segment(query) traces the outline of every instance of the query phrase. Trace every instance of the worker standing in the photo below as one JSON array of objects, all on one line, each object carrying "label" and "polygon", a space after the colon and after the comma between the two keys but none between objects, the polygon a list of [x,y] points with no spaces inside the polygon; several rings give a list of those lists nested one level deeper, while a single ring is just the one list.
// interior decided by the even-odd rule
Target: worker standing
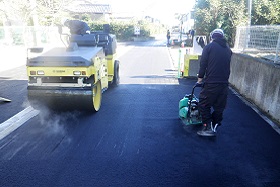
[{"label": "worker standing", "polygon": [[167,36],[166,34],[167,40],[167,46],[171,45],[170,44],[170,36],[171,38],[170,32],[171,31],[167,30]]},{"label": "worker standing", "polygon": [[220,126],[223,118],[223,112],[226,106],[228,90],[228,81],[230,74],[230,64],[232,52],[227,43],[225,39],[223,30],[219,29],[215,29],[210,35],[212,42],[205,46],[202,53],[200,64],[200,68],[198,74],[198,83],[204,83],[203,87],[199,96],[199,110],[202,117],[203,126],[202,130],[198,131],[197,134],[201,136],[216,136],[217,127]]}]

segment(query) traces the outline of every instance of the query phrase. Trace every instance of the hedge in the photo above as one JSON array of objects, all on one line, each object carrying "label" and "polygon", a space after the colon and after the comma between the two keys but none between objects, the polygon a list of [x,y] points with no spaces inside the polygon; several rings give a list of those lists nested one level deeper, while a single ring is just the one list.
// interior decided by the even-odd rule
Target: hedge
[{"label": "hedge", "polygon": [[[110,33],[115,34],[118,40],[123,41],[128,41],[132,40],[135,36],[134,34],[134,30],[135,26],[140,27],[140,36],[138,37],[144,37],[144,38],[148,37],[165,32],[166,32],[166,30],[163,25],[155,23],[151,23],[146,21],[142,21],[132,22],[134,21],[128,22],[124,22],[116,21],[110,23]],[[88,22],[89,25],[92,30],[103,30],[103,24],[107,24],[104,22]]]}]

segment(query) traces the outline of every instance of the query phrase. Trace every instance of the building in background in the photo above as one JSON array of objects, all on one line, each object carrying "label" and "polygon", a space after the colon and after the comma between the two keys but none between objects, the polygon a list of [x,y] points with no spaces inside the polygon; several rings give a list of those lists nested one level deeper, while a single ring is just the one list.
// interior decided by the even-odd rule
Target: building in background
[{"label": "building in background", "polygon": [[81,0],[75,0],[69,7],[68,5],[65,9],[73,18],[77,19],[81,19],[83,15],[87,14],[88,15],[89,15],[92,20],[99,21],[104,21],[109,22],[112,15],[112,11],[111,6],[110,4],[98,4],[91,2],[93,1]]},{"label": "building in background", "polygon": [[181,23],[182,33],[189,33],[190,30],[194,29],[194,10],[192,10],[187,13],[182,15],[180,19]]}]

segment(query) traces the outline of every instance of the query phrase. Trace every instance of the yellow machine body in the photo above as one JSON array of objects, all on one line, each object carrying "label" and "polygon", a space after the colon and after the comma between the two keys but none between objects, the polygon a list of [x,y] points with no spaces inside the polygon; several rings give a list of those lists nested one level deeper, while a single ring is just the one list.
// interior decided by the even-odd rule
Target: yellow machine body
[{"label": "yellow machine body", "polygon": [[[102,92],[106,90],[109,86],[109,83],[114,84],[118,84],[119,80],[118,70],[119,62],[115,59],[116,55],[115,53],[116,43],[109,34],[103,34],[103,36],[107,36],[105,42],[100,41],[100,46],[96,40],[96,34],[88,34],[90,35],[78,36],[73,36],[71,43],[67,48],[60,47],[49,50],[27,60],[28,90],[28,96],[29,100],[33,106],[39,100],[43,101],[48,104],[51,103],[51,105],[57,104],[61,100],[68,99],[68,101],[62,102],[61,106],[74,101],[83,107],[93,109],[97,112],[101,105]],[[85,99],[85,103],[81,101]]]}]

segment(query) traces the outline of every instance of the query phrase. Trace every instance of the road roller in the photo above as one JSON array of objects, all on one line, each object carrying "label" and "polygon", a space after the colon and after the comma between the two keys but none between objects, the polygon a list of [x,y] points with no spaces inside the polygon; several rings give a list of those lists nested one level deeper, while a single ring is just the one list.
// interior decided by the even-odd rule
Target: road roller
[{"label": "road roller", "polygon": [[60,36],[67,35],[67,42],[63,42],[67,45],[60,47],[55,47],[45,51],[44,48],[37,47],[27,48],[27,61],[26,65],[27,69],[28,81],[27,89],[29,102],[34,108],[38,108],[45,106],[57,109],[68,109],[68,107],[89,110],[97,112],[101,108],[102,94],[110,86],[114,87],[119,84],[119,63],[116,52],[117,44],[116,36],[108,32],[108,24],[103,30],[81,35],[75,34],[68,35],[63,33],[61,27],[58,27],[59,29]]}]

